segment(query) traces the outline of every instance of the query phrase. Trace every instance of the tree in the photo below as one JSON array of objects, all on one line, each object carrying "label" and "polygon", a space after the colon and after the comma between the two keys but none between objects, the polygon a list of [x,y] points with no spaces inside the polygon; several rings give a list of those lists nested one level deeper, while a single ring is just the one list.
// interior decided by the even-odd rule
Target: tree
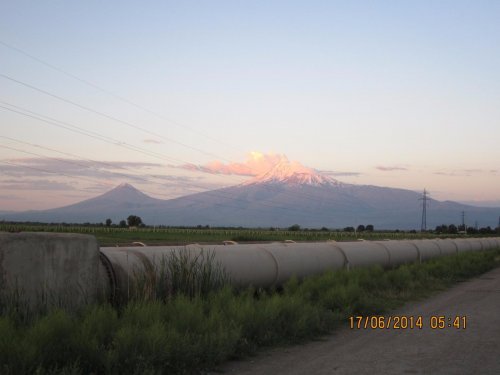
[{"label": "tree", "polygon": [[450,224],[448,227],[448,233],[452,234],[456,234],[458,233],[458,229],[454,224]]},{"label": "tree", "polygon": [[130,215],[127,219],[128,226],[133,227],[134,227],[138,226],[142,224],[142,219],[138,216],[134,215]]},{"label": "tree", "polygon": [[108,219],[106,219],[105,223],[107,227],[110,227],[112,223],[112,221],[109,217]]},{"label": "tree", "polygon": [[350,226],[348,227],[346,227],[342,230],[345,232],[354,232],[354,227]]},{"label": "tree", "polygon": [[125,220],[121,220],[119,224],[119,225],[121,228],[125,228],[127,225],[126,221]]},{"label": "tree", "polygon": [[289,231],[299,231],[300,229],[300,225],[296,224],[293,225],[288,228]]},{"label": "tree", "polygon": [[436,227],[435,231],[439,234],[440,233],[448,233],[449,229],[447,225],[443,224],[441,225],[436,226]]},{"label": "tree", "polygon": [[488,227],[483,227],[479,229],[479,233],[482,234],[492,234],[494,233],[490,226],[486,226]]},{"label": "tree", "polygon": [[357,231],[360,232],[361,232],[365,231],[365,226],[360,224],[359,226],[358,224]]},{"label": "tree", "polygon": [[370,224],[368,224],[365,229],[365,230],[369,232],[373,232],[374,230],[374,226]]},{"label": "tree", "polygon": [[467,231],[466,229],[467,234],[477,234],[478,232],[479,231],[475,228],[471,226],[472,227],[467,227]]}]

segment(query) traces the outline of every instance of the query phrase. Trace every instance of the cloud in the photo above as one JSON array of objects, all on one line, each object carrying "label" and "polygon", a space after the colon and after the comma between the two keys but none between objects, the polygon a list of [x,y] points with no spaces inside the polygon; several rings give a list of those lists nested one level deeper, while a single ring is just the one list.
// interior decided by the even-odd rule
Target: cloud
[{"label": "cloud", "polygon": [[[18,199],[18,197],[17,195],[9,194],[0,194],[0,199],[11,200]],[[1,210],[0,212],[6,212],[5,210]]]},{"label": "cloud", "polygon": [[408,169],[404,167],[392,166],[376,166],[375,168],[381,171],[404,171],[408,170]]},{"label": "cloud", "polygon": [[491,170],[477,169],[458,169],[450,170],[442,169],[444,170],[440,170],[433,173],[435,175],[445,176],[458,177],[458,176],[463,177],[467,177],[473,175],[496,175],[498,174],[498,170],[490,169]]},{"label": "cloud", "polygon": [[149,177],[150,177],[161,180],[172,182],[187,182],[189,183],[194,181],[195,180],[199,180],[202,178],[195,176],[192,177],[188,176],[166,175],[159,175],[153,174],[155,175],[149,175]]},{"label": "cloud", "polygon": [[343,171],[345,172],[337,171],[320,171],[320,173],[328,176],[339,177],[358,177],[362,175],[363,174],[359,172],[355,172]]},{"label": "cloud", "polygon": [[80,178],[83,177],[87,178],[107,179],[126,178],[135,181],[140,181],[145,179],[139,175],[133,174],[139,170],[157,167],[163,167],[163,165],[156,163],[134,162],[104,162],[84,160],[68,159],[42,158],[23,158],[21,159],[11,159],[7,161],[9,164],[0,164],[0,175],[14,177],[22,177],[26,178],[33,177],[46,177],[49,175],[55,175]]},{"label": "cloud", "polygon": [[144,139],[143,141],[144,143],[153,144],[163,144],[162,142],[154,139]]},{"label": "cloud", "polygon": [[234,175],[247,176],[256,176],[265,173],[281,161],[288,160],[286,156],[282,154],[265,154],[258,152],[252,152],[248,154],[247,159],[244,163],[231,163],[225,164],[219,161],[214,161],[204,165],[186,164],[177,167],[180,168],[193,171],[199,171],[212,174]]},{"label": "cloud", "polygon": [[62,191],[75,190],[74,186],[64,182],[49,180],[5,180],[0,182],[1,189],[10,190],[55,190]]},{"label": "cloud", "polygon": [[192,193],[220,188],[224,185],[207,180],[202,176],[181,176],[152,173],[147,169],[158,167],[164,169],[165,165],[156,163],[134,162],[103,162],[83,160],[44,158],[26,158],[22,159],[11,159],[4,162],[13,164],[3,164],[0,159],[0,191],[22,191],[37,190],[67,192],[85,192],[89,194],[100,194],[109,190],[119,183],[126,182],[136,185],[139,189],[143,188],[145,192],[154,191],[163,198],[184,195],[188,192]]}]

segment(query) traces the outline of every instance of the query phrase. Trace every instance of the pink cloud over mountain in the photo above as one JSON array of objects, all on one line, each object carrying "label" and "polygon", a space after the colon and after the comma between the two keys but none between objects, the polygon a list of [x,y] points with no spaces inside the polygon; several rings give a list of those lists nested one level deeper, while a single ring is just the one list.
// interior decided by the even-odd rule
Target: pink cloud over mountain
[{"label": "pink cloud over mountain", "polygon": [[210,162],[204,165],[186,164],[179,167],[181,168],[191,170],[195,170],[213,174],[235,175],[250,176],[255,176],[260,175],[268,171],[281,161],[288,161],[287,157],[283,154],[276,154],[272,153],[266,154],[254,151],[249,153],[245,162],[241,163],[232,163],[224,164],[223,162],[217,161]]}]

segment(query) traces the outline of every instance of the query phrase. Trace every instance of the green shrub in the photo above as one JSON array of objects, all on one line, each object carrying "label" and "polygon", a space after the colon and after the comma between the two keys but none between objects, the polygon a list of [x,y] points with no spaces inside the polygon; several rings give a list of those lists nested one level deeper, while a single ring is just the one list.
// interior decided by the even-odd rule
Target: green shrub
[{"label": "green shrub", "polygon": [[39,365],[46,369],[62,368],[68,365],[68,362],[74,362],[78,360],[80,347],[76,338],[78,334],[75,318],[65,311],[58,309],[52,311],[39,319],[30,327],[26,333],[25,342],[25,358],[26,364]]}]

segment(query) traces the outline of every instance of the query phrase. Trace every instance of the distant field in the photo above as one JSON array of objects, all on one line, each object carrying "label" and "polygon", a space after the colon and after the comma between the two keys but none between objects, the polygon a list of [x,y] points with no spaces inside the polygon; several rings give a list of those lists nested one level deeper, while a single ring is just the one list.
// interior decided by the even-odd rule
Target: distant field
[{"label": "distant field", "polygon": [[[440,236],[433,233],[392,232],[382,231],[373,231],[355,232],[316,230],[300,230],[296,231],[284,230],[229,228],[156,228],[152,227],[136,228],[126,228],[99,226],[88,226],[45,224],[30,225],[26,224],[14,224],[0,223],[0,231],[17,232],[23,231],[46,232],[78,233],[95,235],[101,246],[123,246],[130,245],[134,242],[141,242],[147,245],[184,245],[192,243],[210,243],[214,244],[229,240],[239,242],[258,242],[291,240],[296,241],[325,241],[329,240],[342,241],[350,241],[360,239],[372,240],[395,239],[410,239],[435,238]],[[446,234],[441,237],[456,237],[457,235]]]}]

